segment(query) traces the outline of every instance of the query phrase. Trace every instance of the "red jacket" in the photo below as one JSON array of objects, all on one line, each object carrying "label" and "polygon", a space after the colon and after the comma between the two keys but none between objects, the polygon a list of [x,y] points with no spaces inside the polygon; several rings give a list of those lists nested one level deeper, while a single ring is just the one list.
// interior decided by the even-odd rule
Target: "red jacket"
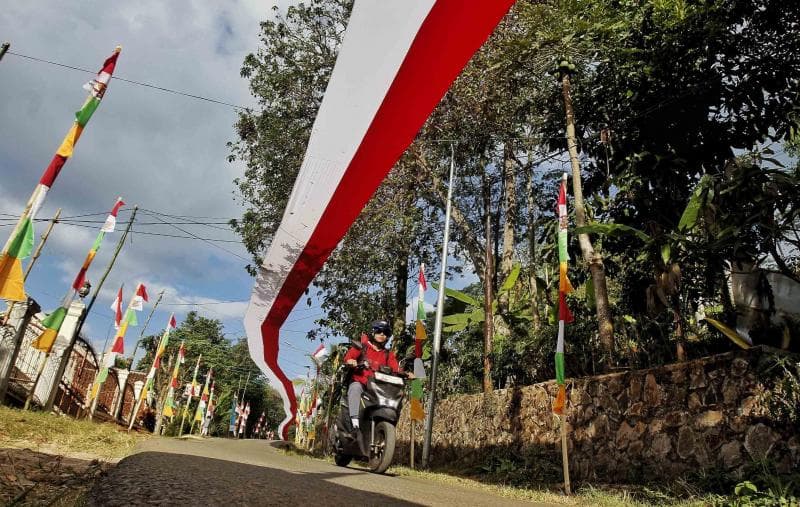
[{"label": "red jacket", "polygon": [[[375,350],[369,342],[363,344],[365,356],[365,358],[369,363],[371,369],[366,368],[362,369],[354,369],[351,380],[360,382],[362,385],[366,385],[369,376],[373,375],[373,370],[377,370],[382,366],[388,365],[395,373],[399,372],[399,365],[394,353],[390,351],[388,353],[384,350]],[[355,347],[351,347],[346,354],[344,360],[345,362],[351,359],[358,361],[361,357],[362,351]]]}]

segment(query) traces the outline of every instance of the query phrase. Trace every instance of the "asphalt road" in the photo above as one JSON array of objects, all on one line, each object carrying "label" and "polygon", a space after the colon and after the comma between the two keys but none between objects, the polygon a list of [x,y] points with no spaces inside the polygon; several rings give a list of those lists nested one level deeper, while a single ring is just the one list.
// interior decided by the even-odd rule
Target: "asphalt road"
[{"label": "asphalt road", "polygon": [[88,506],[186,505],[275,505],[358,506],[370,505],[393,506],[437,505],[458,506],[490,506],[495,507],[533,504],[500,497],[476,488],[447,484],[425,478],[371,474],[354,465],[344,469],[322,460],[286,454],[274,445],[264,440],[196,439],[183,440],[161,438],[145,441],[134,454],[120,461],[118,465],[96,483],[89,495]]}]

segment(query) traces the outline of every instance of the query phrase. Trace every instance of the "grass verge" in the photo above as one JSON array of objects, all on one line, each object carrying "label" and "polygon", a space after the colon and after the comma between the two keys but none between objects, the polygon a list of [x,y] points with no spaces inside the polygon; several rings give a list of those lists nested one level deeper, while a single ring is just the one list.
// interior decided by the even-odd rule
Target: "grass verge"
[{"label": "grass verge", "polygon": [[[723,497],[701,492],[687,485],[680,487],[681,492],[658,490],[644,486],[622,485],[579,485],[570,496],[565,496],[560,490],[560,485],[549,487],[545,483],[540,487],[522,487],[489,482],[487,477],[470,477],[457,470],[437,471],[416,470],[406,466],[394,465],[387,471],[388,475],[412,477],[463,487],[473,488],[507,498],[548,504],[587,507],[613,507],[624,506],[642,507],[655,505],[678,507],[696,507],[712,505],[718,505],[723,501]],[[318,459],[333,463],[332,457],[322,457],[290,444],[281,449],[285,454],[303,458]]]},{"label": "grass verge", "polygon": [[471,478],[442,472],[418,470],[403,466],[392,466],[388,472],[401,476],[417,477],[444,483],[475,488],[508,498],[559,505],[608,507],[627,506],[644,506],[657,505],[681,507],[696,507],[712,505],[720,501],[718,496],[700,494],[688,499],[677,498],[669,493],[638,486],[603,485],[581,485],[576,488],[571,496],[566,496],[555,487],[550,488],[546,486],[531,488],[487,483]]},{"label": "grass verge", "polygon": [[133,449],[137,442],[147,437],[140,434],[128,433],[118,425],[80,420],[48,413],[27,411],[0,406],[0,443],[3,447],[22,448],[27,447],[48,453],[89,455],[93,458],[104,460],[115,460],[128,455]]}]

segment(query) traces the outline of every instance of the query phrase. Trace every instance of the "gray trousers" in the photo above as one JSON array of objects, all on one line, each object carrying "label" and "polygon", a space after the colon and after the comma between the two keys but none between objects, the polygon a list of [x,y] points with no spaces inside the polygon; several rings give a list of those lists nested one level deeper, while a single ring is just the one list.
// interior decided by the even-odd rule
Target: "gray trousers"
[{"label": "gray trousers", "polygon": [[348,387],[348,407],[351,418],[358,417],[359,413],[361,395],[363,394],[364,387],[361,383],[357,381],[352,381]]}]

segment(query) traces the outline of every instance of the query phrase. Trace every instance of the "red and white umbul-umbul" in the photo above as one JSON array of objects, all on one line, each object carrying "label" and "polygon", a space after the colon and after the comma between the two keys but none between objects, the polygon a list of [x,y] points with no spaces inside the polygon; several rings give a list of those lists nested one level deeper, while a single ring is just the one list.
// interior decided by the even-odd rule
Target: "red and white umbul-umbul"
[{"label": "red and white umbul-umbul", "polygon": [[391,168],[408,146],[436,105],[473,54],[485,41],[514,0],[356,0],[344,39],[322,103],[313,127],[306,153],[281,223],[261,266],[244,321],[252,357],[282,396],[286,416],[279,426],[279,434],[285,439],[288,435],[288,426],[295,417],[297,405],[291,382],[278,365],[279,330],[297,301]]}]

